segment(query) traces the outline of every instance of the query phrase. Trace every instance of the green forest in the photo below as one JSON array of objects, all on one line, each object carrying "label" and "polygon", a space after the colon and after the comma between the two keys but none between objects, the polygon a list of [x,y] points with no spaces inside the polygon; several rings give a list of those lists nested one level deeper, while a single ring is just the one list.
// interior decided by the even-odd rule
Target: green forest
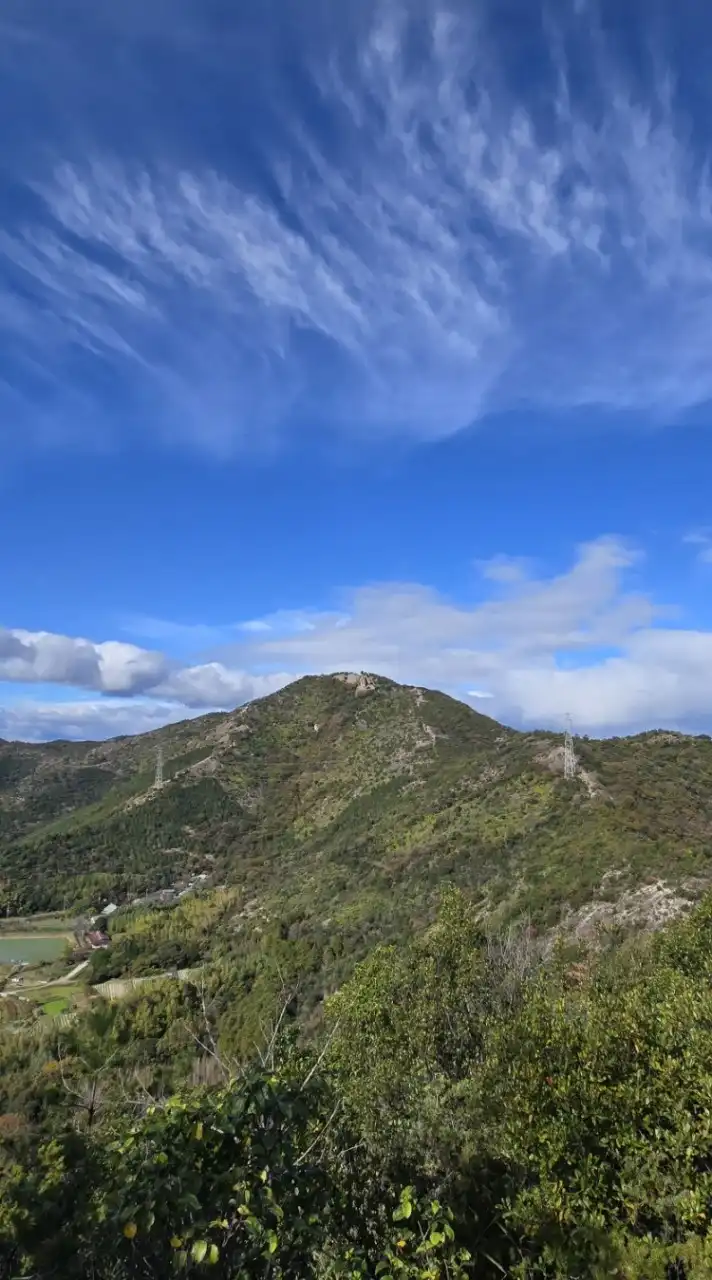
[{"label": "green forest", "polygon": [[[561,741],[549,733],[517,733],[441,694],[364,675],[308,678],[245,708],[106,743],[0,744],[0,909],[4,918],[58,911],[69,933],[73,917],[96,917],[110,938],[69,981],[72,952],[37,969],[35,986],[9,974],[0,1007],[0,1280],[198,1276],[274,1280],[350,1277],[372,1280],[595,1280],[679,1280],[712,1276],[712,741],[669,732],[576,743],[576,776],[564,778]],[[154,784],[157,751],[164,761],[164,785]]]},{"label": "green forest", "polygon": [[[625,739],[577,740],[578,776],[564,780],[561,741],[552,734],[515,732],[443,694],[365,675],[360,685],[344,675],[300,679],[282,691],[228,714],[201,717],[151,733],[100,744],[55,743],[43,745],[0,743],[0,916],[60,910],[87,912],[110,900],[123,903],[205,872],[212,883],[239,887],[246,902],[257,898],[267,914],[323,920],[348,909],[351,924],[359,913],[369,942],[429,921],[438,886],[445,880],[486,898],[487,910],[504,922],[525,916],[547,928],[601,896],[609,900],[661,877],[682,897],[698,897],[712,881],[709,848],[712,831],[712,740],[671,733],[648,733]],[[165,786],[153,787],[157,751],[164,757]]]},{"label": "green forest", "polygon": [[7,1021],[0,1045],[0,1274],[9,1277],[116,1277],[150,1276],[446,1278],[703,1277],[712,1272],[712,901],[705,900],[688,919],[623,944],[603,941],[595,951],[559,944],[547,949],[531,930],[487,934],[469,896],[453,889],[443,892],[436,922],[407,941],[377,947],[329,999],[317,1027],[304,1024],[295,988],[274,986],[252,1052],[245,1052],[245,1026],[231,1017],[234,996],[215,972],[181,983],[167,980],[119,1002],[96,1001],[64,1031],[42,1036]]}]

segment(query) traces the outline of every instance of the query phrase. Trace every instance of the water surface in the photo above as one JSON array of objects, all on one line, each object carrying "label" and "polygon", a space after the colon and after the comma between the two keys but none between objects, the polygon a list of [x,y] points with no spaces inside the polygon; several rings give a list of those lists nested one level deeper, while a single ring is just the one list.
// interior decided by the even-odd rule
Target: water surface
[{"label": "water surface", "polygon": [[57,936],[48,936],[35,933],[19,936],[4,936],[0,933],[0,964],[18,963],[22,962],[35,963],[45,960],[52,960],[62,955],[68,940],[65,935]]}]

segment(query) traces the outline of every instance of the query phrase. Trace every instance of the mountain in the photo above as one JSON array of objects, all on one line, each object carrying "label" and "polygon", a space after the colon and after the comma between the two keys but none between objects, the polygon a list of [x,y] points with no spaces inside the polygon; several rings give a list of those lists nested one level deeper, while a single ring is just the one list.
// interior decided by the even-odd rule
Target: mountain
[{"label": "mountain", "polygon": [[[124,901],[202,873],[208,884],[234,885],[246,910],[298,919],[323,918],[365,943],[430,917],[440,884],[452,880],[481,896],[483,908],[504,920],[525,915],[544,928],[571,914],[582,929],[608,917],[649,924],[679,911],[712,881],[712,740],[659,731],[616,740],[576,740],[577,776],[564,779],[562,739],[547,731],[521,734],[438,692],[402,685],[366,673],[301,678],[286,689],[231,713],[205,716],[147,734],[99,743],[0,744],[0,910],[13,913],[96,906],[101,898]],[[158,750],[163,754],[164,786],[153,786]]]}]

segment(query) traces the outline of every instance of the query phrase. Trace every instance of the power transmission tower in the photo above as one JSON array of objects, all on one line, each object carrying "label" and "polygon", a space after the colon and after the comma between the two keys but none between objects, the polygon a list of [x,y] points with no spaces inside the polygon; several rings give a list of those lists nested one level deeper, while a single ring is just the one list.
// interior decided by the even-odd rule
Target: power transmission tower
[{"label": "power transmission tower", "polygon": [[163,786],[164,779],[163,772],[163,751],[161,747],[158,747],[156,762],[155,782],[154,784],[157,789]]},{"label": "power transmission tower", "polygon": [[576,776],[576,758],[574,750],[571,717],[569,714],[566,719],[566,728],[564,740],[564,778],[570,780]]}]

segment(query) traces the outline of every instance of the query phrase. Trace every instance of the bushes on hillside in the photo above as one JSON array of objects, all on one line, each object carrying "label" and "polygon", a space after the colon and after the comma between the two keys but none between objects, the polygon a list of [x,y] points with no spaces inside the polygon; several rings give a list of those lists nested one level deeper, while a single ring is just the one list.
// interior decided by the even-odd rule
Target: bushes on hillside
[{"label": "bushes on hillside", "polygon": [[[649,944],[576,963],[560,949],[547,957],[531,937],[485,938],[476,911],[458,893],[449,893],[434,927],[408,944],[376,950],[328,1005],[321,1043],[299,1046],[293,1028],[272,1046],[267,1062],[237,1070],[218,1060],[219,1021],[200,1032],[199,1021],[211,1015],[202,993],[170,988],[97,1010],[71,1030],[71,1057],[31,1064],[45,1085],[26,1091],[35,1111],[21,1114],[21,1090],[4,1098],[12,1122],[0,1127],[0,1258],[7,1274],[123,1280],[130,1276],[213,1275],[251,1280],[329,1280],[338,1276],[374,1280],[495,1280],[572,1280],[607,1276],[625,1280],[701,1280],[712,1272],[712,904]],[[182,1087],[167,1097],[137,1084],[141,1045],[160,1055],[164,1080],[180,1068],[187,1079],[197,1046],[215,1067],[213,1087]],[[107,1085],[103,1105],[91,1112],[68,1099],[95,1098],[98,1077]]]},{"label": "bushes on hillside", "polygon": [[[326,1148],[327,1127],[336,1114],[334,1100],[324,1081],[310,1072],[301,1080],[287,1069],[276,1073],[258,1069],[220,1090],[171,1097],[162,1106],[150,1106],[138,1121],[105,1128],[102,1135],[70,1133],[40,1145],[31,1168],[13,1167],[6,1178],[0,1216],[0,1262],[25,1274],[115,1280],[142,1275],[157,1276],[210,1274],[236,1280],[269,1277],[279,1280],[397,1275],[403,1280],[425,1280],[442,1275],[465,1280],[469,1254],[455,1241],[450,1212],[435,1200],[418,1198],[413,1187],[383,1187],[376,1204],[366,1167],[335,1147],[333,1133]],[[339,1145],[348,1138],[339,1124]]]},{"label": "bushes on hillside", "polygon": [[712,950],[712,908],[706,907],[631,960],[571,967],[560,952],[544,965],[524,938],[519,947],[477,946],[477,921],[459,895],[450,895],[437,927],[405,948],[376,951],[332,1003],[335,1066],[349,1111],[374,1158],[443,1189],[454,1211],[458,1236],[474,1255],[486,1253],[510,1275],[560,1277],[611,1275],[663,1276],[669,1260],[686,1255],[700,1276],[712,1274],[705,1260],[712,1217],[712,993],[709,982]]}]

